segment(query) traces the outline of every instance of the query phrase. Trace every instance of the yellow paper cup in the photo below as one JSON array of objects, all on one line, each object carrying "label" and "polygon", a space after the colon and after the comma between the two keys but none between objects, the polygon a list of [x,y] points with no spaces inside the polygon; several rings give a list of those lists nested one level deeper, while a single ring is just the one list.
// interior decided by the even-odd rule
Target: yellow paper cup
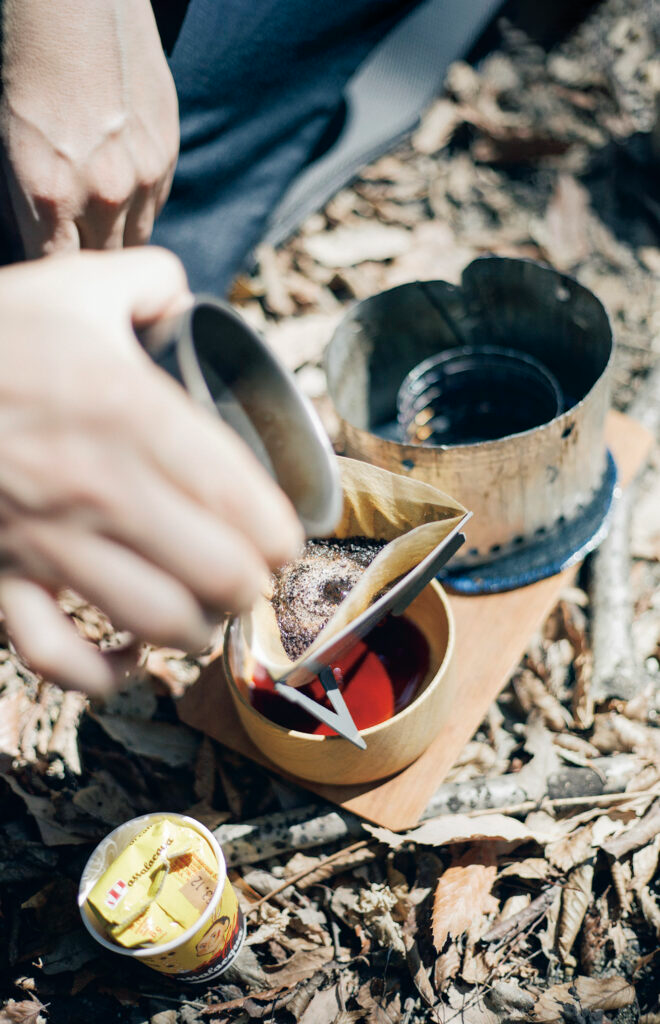
[{"label": "yellow paper cup", "polygon": [[[245,922],[234,891],[227,877],[225,860],[221,848],[211,832],[200,823],[190,817],[174,813],[152,813],[128,821],[109,834],[96,848],[87,862],[79,885],[78,904],[84,925],[99,944],[115,953],[137,959],[158,972],[174,976],[180,981],[195,983],[209,981],[224,972],[236,958],[245,937]],[[140,948],[125,948],[110,941],[103,932],[100,922],[87,903],[87,898],[98,880],[137,834],[149,826],[162,819],[194,829],[208,842],[216,857],[218,879],[216,888],[208,905],[195,923],[178,937],[165,944]]]}]

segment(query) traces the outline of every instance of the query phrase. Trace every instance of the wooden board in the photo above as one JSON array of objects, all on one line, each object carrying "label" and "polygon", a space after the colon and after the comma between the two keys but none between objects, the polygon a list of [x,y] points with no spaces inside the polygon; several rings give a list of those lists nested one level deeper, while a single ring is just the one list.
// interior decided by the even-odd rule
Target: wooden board
[{"label": "wooden board", "polygon": [[[462,682],[460,702],[453,717],[422,756],[409,767],[388,780],[354,787],[323,786],[299,780],[295,782],[365,818],[394,830],[401,830],[415,825],[433,793],[443,780],[462,749],[477,729],[491,703],[498,695],[521,659],[530,637],[541,625],[556,603],[563,588],[573,580],[577,569],[572,569],[529,586],[501,594],[470,597],[451,595],[450,601],[457,627],[456,661]],[[209,665],[176,706],[181,720],[238,752],[276,771],[245,734],[234,709],[224,678],[221,662],[216,660]],[[632,479],[647,456],[653,440],[649,432],[628,417],[612,412],[608,416],[607,439],[617,463],[621,480],[624,485]]]}]

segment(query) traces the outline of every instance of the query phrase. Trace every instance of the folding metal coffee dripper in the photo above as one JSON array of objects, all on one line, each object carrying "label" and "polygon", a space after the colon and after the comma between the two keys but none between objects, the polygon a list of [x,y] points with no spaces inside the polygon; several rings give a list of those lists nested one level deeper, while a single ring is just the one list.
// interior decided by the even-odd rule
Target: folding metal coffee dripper
[{"label": "folding metal coffee dripper", "polygon": [[[462,530],[471,517],[469,511],[434,550],[340,632],[289,673],[277,674],[274,684],[276,692],[286,700],[303,708],[310,714],[361,749],[366,749],[366,743],[361,736],[347,707],[331,668],[330,664],[351,648],[388,614],[401,615],[466,540]],[[319,679],[334,710],[329,710],[296,688],[315,676]],[[259,663],[268,671],[268,658],[252,646],[251,651]]]}]

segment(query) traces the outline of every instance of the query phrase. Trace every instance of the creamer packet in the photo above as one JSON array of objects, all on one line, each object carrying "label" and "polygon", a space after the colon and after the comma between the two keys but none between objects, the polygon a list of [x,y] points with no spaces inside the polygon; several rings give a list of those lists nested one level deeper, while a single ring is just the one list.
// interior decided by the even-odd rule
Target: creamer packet
[{"label": "creamer packet", "polygon": [[99,919],[108,938],[126,948],[165,944],[178,937],[196,922],[210,903],[218,883],[217,859],[206,839],[193,829],[163,818],[139,832],[106,870],[90,892],[87,902]]}]

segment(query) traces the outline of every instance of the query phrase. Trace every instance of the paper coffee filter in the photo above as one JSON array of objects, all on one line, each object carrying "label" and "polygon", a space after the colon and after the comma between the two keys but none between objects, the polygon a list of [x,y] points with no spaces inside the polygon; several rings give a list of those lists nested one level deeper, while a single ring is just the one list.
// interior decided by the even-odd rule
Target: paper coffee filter
[{"label": "paper coffee filter", "polygon": [[[244,641],[256,660],[265,666],[275,680],[280,679],[301,668],[324,645],[360,616],[389,585],[398,581],[414,568],[441,543],[467,512],[458,502],[428,484],[355,460],[339,457],[339,463],[344,501],[341,521],[332,536],[337,538],[362,537],[384,540],[388,542],[365,571],[314,641],[299,659],[292,661],[284,650],[275,611],[267,594],[262,594],[251,611],[241,618]],[[308,679],[302,672],[291,685],[303,685]]]}]

